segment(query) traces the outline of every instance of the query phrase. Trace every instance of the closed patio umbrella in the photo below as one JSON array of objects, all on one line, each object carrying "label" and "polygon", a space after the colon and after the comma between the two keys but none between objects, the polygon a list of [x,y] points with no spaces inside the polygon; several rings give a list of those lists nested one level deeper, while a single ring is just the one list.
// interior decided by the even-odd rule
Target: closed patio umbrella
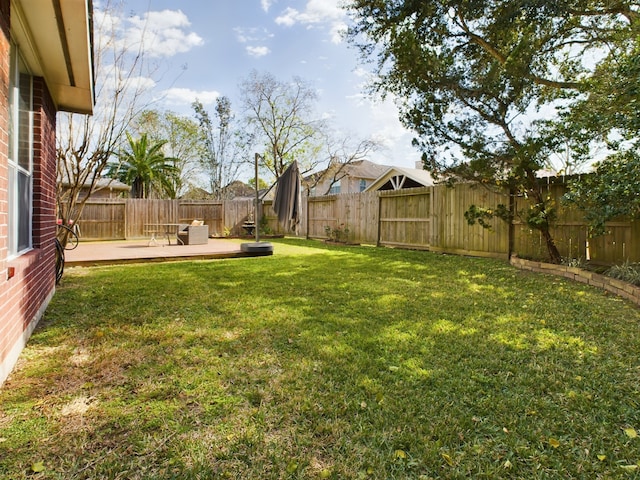
[{"label": "closed patio umbrella", "polygon": [[277,181],[276,191],[273,204],[273,208],[277,215],[279,223],[285,226],[289,229],[295,232],[300,222],[301,196],[301,185],[299,168],[296,160],[294,160]]}]

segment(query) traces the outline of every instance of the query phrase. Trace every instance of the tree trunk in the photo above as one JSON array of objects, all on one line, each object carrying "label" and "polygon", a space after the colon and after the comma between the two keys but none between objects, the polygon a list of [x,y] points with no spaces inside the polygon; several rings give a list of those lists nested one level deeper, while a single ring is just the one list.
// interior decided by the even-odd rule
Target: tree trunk
[{"label": "tree trunk", "polygon": [[550,260],[550,262],[556,264],[560,264],[562,259],[553,239],[549,231],[548,225],[547,227],[546,225],[540,229],[540,230],[545,241]]},{"label": "tree trunk", "polygon": [[550,223],[553,217],[551,207],[548,199],[545,199],[544,195],[539,186],[538,180],[535,176],[535,172],[531,171],[529,174],[529,180],[534,187],[528,191],[537,204],[537,216],[544,212],[545,221],[540,223],[536,222],[536,226],[534,227],[540,231],[544,239],[549,257],[549,261],[554,264],[560,264],[562,259],[556,245],[550,232]]},{"label": "tree trunk", "polygon": [[143,181],[138,177],[137,176],[132,183],[131,196],[133,198],[144,198],[144,192]]}]

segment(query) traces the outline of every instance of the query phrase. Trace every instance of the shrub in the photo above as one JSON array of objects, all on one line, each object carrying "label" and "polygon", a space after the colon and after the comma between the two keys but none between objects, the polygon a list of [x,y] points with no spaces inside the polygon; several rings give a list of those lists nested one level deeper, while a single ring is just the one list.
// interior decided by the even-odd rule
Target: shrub
[{"label": "shrub", "polygon": [[614,278],[636,285],[640,286],[640,263],[631,263],[627,261],[621,265],[614,265],[604,273],[608,276]]},{"label": "shrub", "polygon": [[576,258],[566,257],[562,257],[562,258],[561,264],[566,266],[579,268],[583,268],[583,269],[587,267],[587,263],[584,258],[580,257]]},{"label": "shrub", "polygon": [[329,226],[324,226],[325,233],[328,239],[328,240],[338,242],[347,242],[348,240],[349,228],[344,224],[340,224],[340,226],[333,228]]},{"label": "shrub", "polygon": [[268,219],[264,214],[260,219],[259,225],[260,231],[262,234],[269,235],[273,234],[273,230],[271,228],[268,223]]}]

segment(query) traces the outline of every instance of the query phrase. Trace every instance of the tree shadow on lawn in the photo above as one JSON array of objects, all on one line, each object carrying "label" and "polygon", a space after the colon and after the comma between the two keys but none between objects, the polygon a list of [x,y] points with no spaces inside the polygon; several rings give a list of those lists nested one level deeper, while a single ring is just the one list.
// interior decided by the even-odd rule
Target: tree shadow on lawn
[{"label": "tree shadow on lawn", "polygon": [[[71,276],[55,298],[42,326],[35,333],[17,373],[0,393],[3,416],[0,422],[11,430],[1,448],[19,460],[0,460],[0,469],[31,458],[35,441],[42,457],[63,471],[83,454],[94,476],[118,470],[143,478],[143,473],[187,475],[230,475],[249,479],[262,469],[267,478],[314,478],[327,469],[335,477],[355,478],[372,470],[374,478],[418,476],[497,476],[514,467],[522,477],[571,473],[589,476],[620,474],[618,462],[640,459],[637,442],[630,442],[621,429],[639,424],[637,404],[637,309],[583,285],[521,273],[504,262],[395,250],[319,245],[305,255],[224,261],[121,267],[119,275],[110,269],[96,269],[86,276]],[[61,415],[63,408],[78,399],[87,398],[87,409],[79,415]],[[36,425],[34,435],[19,436],[21,421]],[[618,314],[601,314],[615,308]],[[58,446],[63,432],[66,444]]]}]

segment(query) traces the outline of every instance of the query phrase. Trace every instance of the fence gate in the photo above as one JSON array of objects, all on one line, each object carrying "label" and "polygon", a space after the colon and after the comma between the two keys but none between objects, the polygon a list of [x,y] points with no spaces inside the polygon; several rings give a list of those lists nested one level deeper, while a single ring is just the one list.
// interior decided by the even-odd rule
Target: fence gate
[{"label": "fence gate", "polygon": [[379,191],[380,198],[378,245],[428,249],[430,245],[431,227],[431,186],[422,188],[408,189],[394,191]]}]

